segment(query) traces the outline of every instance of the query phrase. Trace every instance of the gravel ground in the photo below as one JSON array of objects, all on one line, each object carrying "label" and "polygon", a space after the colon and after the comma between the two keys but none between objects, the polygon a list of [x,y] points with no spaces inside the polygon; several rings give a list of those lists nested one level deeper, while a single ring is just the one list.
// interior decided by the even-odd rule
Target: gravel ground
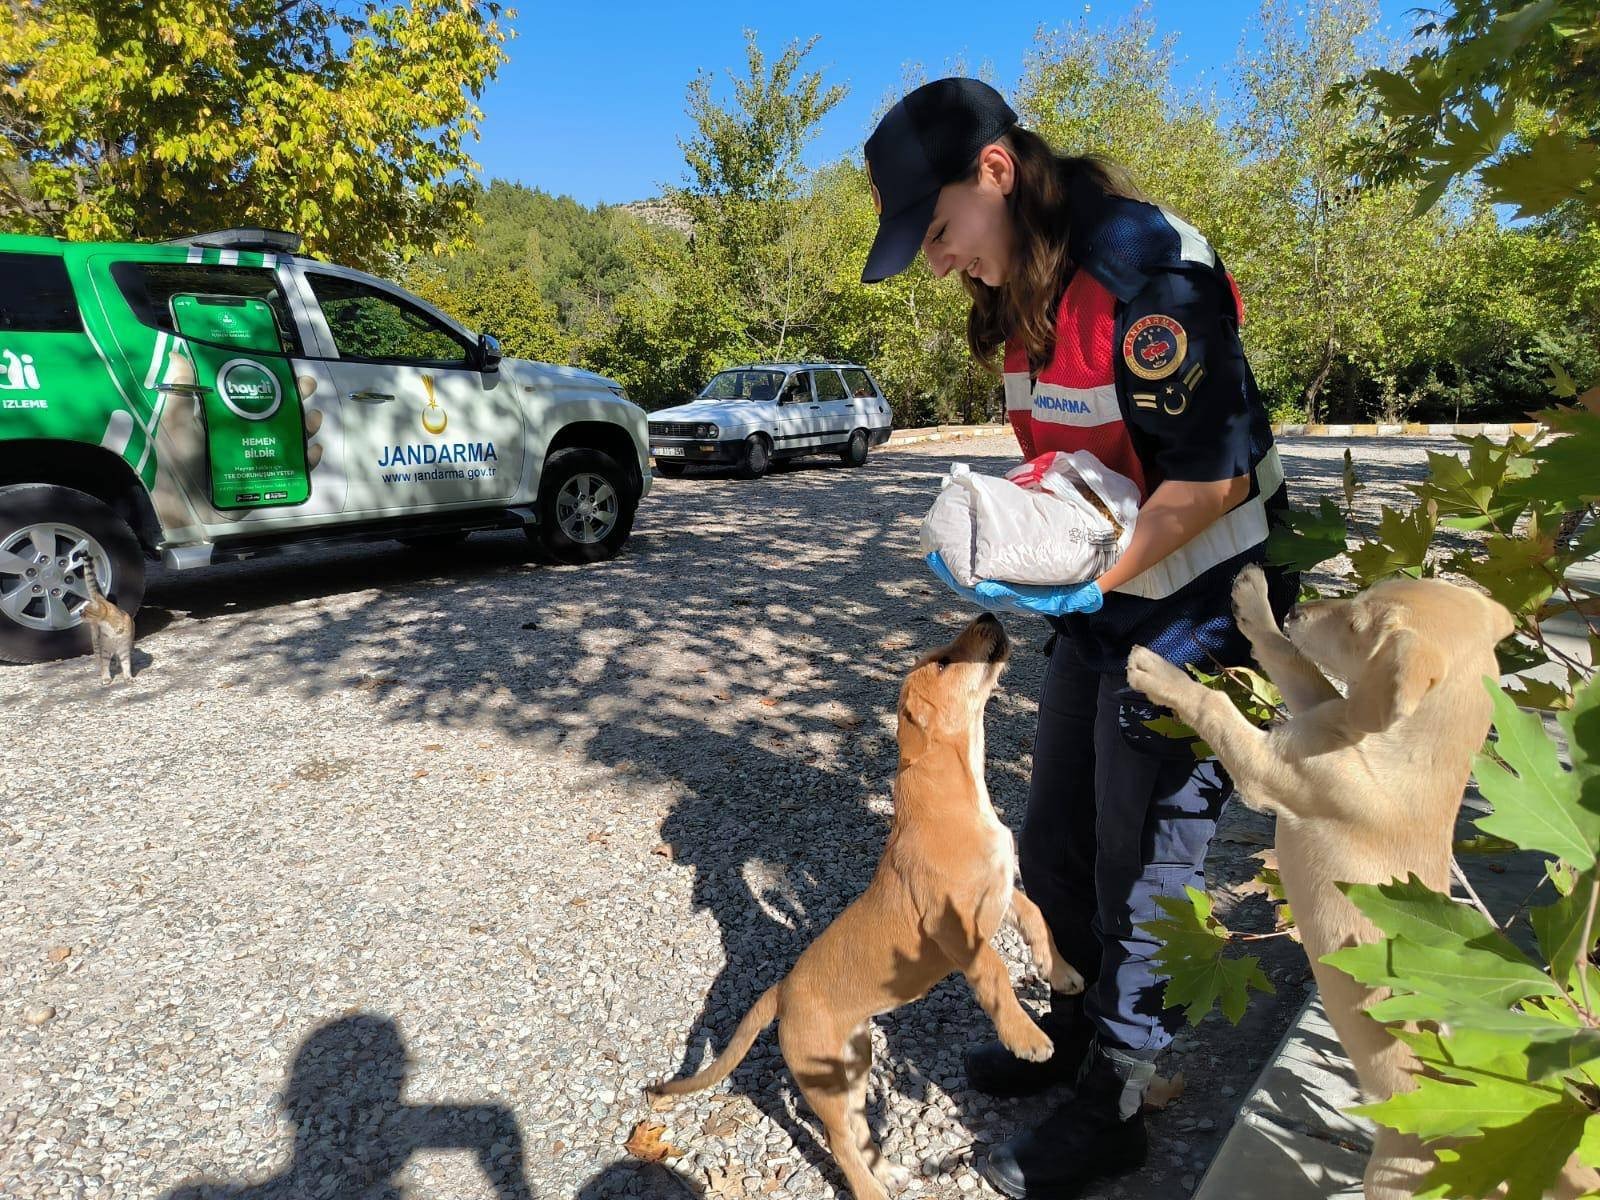
[{"label": "gravel ground", "polygon": [[[881,451],[862,471],[810,463],[753,483],[709,476],[657,481],[623,557],[585,570],[529,564],[520,535],[482,536],[443,558],[386,545],[153,577],[142,620],[138,678],[103,691],[88,660],[0,670],[11,737],[0,754],[0,1193],[8,1197],[367,1197],[838,1196],[842,1187],[767,1033],[729,1083],[653,1114],[638,1088],[705,1059],[752,1001],[870,878],[890,813],[895,691],[912,656],[955,632],[966,617],[916,563],[916,522],[953,458],[997,471],[1015,455],[1009,437]],[[922,1002],[876,1022],[871,1119],[890,1156],[919,1172],[913,1196],[984,1194],[974,1168],[988,1146],[1047,1109],[1048,1101],[994,1102],[964,1088],[959,1055],[988,1025],[964,984],[949,980]],[[1143,1172],[1106,1190],[1114,1198],[1187,1196],[1303,995],[1308,974],[1295,946],[1269,941],[1266,964],[1279,989],[1234,1029],[1214,1019],[1184,1034],[1164,1069],[1185,1074],[1186,1093],[1152,1120],[1156,1148]],[[1023,644],[988,711],[990,786],[1001,816],[1017,826],[1025,803],[1043,630],[1010,621]],[[1210,863],[1216,887],[1248,880],[1271,824],[1233,804]],[[1373,504],[1420,474],[1424,441],[1357,441]],[[1335,490],[1343,442],[1289,440],[1285,464],[1299,500]],[[626,1157],[622,1143],[640,1120],[663,1124],[671,1170]],[[1025,1001],[1045,995],[1016,941],[1001,942]],[[1236,887],[1223,899],[1247,920],[1269,921],[1262,899]]]}]

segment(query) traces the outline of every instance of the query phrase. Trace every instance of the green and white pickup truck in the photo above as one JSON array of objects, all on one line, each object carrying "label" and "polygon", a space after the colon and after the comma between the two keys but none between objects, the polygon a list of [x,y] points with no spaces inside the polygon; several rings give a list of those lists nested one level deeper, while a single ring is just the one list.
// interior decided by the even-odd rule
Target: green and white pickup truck
[{"label": "green and white pickup truck", "polygon": [[180,570],[338,540],[389,539],[444,549],[476,529],[520,527],[556,561],[585,563],[619,551],[650,482],[647,418],[610,379],[572,368],[501,357],[494,337],[469,331],[437,309],[382,279],[295,254],[299,238],[271,230],[232,230],[163,244],[70,243],[42,237],[0,235],[0,661],[33,662],[84,652],[89,641],[77,615],[87,597],[79,556],[91,556],[107,594],[130,613],[142,602],[146,559]]}]

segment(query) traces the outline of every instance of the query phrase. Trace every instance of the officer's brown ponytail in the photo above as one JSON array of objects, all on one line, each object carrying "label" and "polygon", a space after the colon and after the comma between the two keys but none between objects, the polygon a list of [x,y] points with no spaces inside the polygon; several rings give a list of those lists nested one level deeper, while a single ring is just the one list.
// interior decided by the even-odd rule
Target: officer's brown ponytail
[{"label": "officer's brown ponytail", "polygon": [[1014,222],[1013,257],[1005,284],[996,289],[963,273],[960,278],[973,299],[967,326],[968,345],[976,359],[998,372],[995,354],[1009,338],[1026,347],[1032,372],[1040,370],[1054,354],[1056,309],[1070,273],[1068,188],[1093,187],[1107,193],[1134,199],[1144,199],[1123,168],[1093,156],[1069,157],[1057,155],[1040,135],[1015,126],[999,140],[1015,159],[1017,176],[1008,203]]}]

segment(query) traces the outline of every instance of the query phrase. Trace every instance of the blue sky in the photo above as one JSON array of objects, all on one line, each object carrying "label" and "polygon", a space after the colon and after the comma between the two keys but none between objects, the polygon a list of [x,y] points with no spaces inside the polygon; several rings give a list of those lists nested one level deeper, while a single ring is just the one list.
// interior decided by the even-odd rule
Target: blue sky
[{"label": "blue sky", "polygon": [[[1086,21],[1092,26],[1116,24],[1135,7],[1135,0],[1063,6],[942,0],[911,4],[806,0],[781,4],[643,3],[636,0],[549,5],[521,3],[509,60],[481,102],[486,115],[476,153],[487,177],[509,179],[590,204],[626,202],[658,194],[662,183],[681,182],[683,166],[677,142],[689,132],[684,106],[685,88],[700,68],[719,76],[719,95],[728,95],[726,70],[743,66],[743,28],[753,28],[770,59],[793,39],[821,38],[806,64],[849,88],[849,95],[827,118],[807,158],[815,164],[858,151],[885,96],[898,90],[908,68],[925,65],[931,78],[948,73],[952,63],[990,64],[1003,92],[1019,79],[1038,27]],[[1230,70],[1242,42],[1254,40],[1258,0],[1212,0],[1199,4],[1156,0],[1149,6],[1160,31],[1178,33],[1178,81],[1228,94],[1232,86]],[[1400,36],[1412,26],[1407,13],[1423,0],[1380,0],[1384,28]]]}]

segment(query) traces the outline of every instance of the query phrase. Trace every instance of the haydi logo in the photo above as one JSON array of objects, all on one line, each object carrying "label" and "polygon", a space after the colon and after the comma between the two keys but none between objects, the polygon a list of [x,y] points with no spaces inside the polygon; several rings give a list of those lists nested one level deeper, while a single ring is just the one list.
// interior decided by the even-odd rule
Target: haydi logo
[{"label": "haydi logo", "polygon": [[4,371],[0,375],[0,390],[40,390],[41,385],[33,364],[33,356],[29,354],[18,355],[10,350],[2,350],[0,354],[0,366],[4,366]]}]

